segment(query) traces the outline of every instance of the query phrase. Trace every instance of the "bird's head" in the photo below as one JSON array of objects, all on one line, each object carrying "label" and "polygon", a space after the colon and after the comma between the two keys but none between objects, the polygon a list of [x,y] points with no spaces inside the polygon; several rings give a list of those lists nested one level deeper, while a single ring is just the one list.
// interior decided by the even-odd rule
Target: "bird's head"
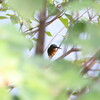
[{"label": "bird's head", "polygon": [[51,44],[50,48],[56,49],[55,48],[61,49],[61,48],[54,44]]}]

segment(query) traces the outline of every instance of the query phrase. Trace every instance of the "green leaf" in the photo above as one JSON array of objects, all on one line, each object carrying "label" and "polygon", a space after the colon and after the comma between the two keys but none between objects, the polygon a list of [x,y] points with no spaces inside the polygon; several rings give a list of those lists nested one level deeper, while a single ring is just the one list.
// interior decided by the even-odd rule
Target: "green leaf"
[{"label": "green leaf", "polygon": [[72,22],[76,22],[75,21],[72,17],[71,15],[67,14],[64,15]]},{"label": "green leaf", "polygon": [[63,0],[65,2],[68,0]]},{"label": "green leaf", "polygon": [[100,48],[99,40],[100,38],[100,33],[99,35],[100,27],[99,29],[100,26],[97,24],[88,24],[85,22],[78,22],[73,25],[72,26],[69,31],[69,36],[70,37],[66,38],[65,42],[68,44],[71,44],[77,46],[77,45],[81,47],[82,50],[85,55],[88,54],[90,54],[94,52],[94,50],[97,50],[95,49],[99,50]]},{"label": "green leaf", "polygon": [[8,18],[4,16],[0,16],[0,19],[6,19]]},{"label": "green leaf", "polygon": [[10,14],[5,14],[8,16],[10,16],[10,19],[13,24],[16,24],[20,22],[18,21],[20,21],[18,16]]},{"label": "green leaf", "polygon": [[99,50],[96,55],[96,59],[100,60],[100,50]]},{"label": "green leaf", "polygon": [[0,11],[7,11],[9,9],[5,8],[1,8]]},{"label": "green leaf", "polygon": [[50,4],[49,2],[48,7],[48,16],[53,16],[59,13],[60,12],[54,4]]},{"label": "green leaf", "polygon": [[[24,35],[17,31],[15,27],[11,25],[5,25],[7,26],[4,25],[0,26],[1,31],[0,29],[0,45],[4,46],[3,47],[1,47],[5,49],[1,52],[4,52],[5,50],[6,53],[5,52],[5,56],[6,54],[7,53],[10,55],[17,55],[23,52],[23,50],[26,50],[24,49],[32,46],[30,45],[32,45],[28,39],[26,39]],[[1,48],[0,46],[0,50],[3,50]]]},{"label": "green leaf", "polygon": [[5,15],[9,16],[13,16],[14,15],[8,14]]},{"label": "green leaf", "polygon": [[[99,34],[100,28],[99,29],[100,26],[97,24],[87,24],[86,32],[84,33],[83,38],[78,39],[80,40],[78,44],[80,44],[82,47],[83,51],[85,54],[89,54],[94,52],[94,50],[99,50],[100,48],[99,40],[100,38],[100,32]],[[84,37],[85,34],[85,39]],[[99,58],[98,56],[97,58]]]},{"label": "green leaf", "polygon": [[[54,62],[52,66],[53,66],[52,69],[56,74],[58,74],[60,81],[62,81],[64,86],[65,84],[67,88],[68,87],[73,88],[80,86],[82,87],[87,84],[88,84],[89,80],[84,80],[82,79],[80,73],[79,75],[80,66],[77,64],[69,62],[65,60],[59,60],[55,62]],[[69,77],[70,75],[71,77],[72,78]],[[74,85],[73,83],[74,81]]]},{"label": "green leaf", "polygon": [[0,86],[0,100],[11,100],[11,97],[7,90],[5,88],[1,88]]},{"label": "green leaf", "polygon": [[48,36],[52,36],[52,35],[50,32],[46,32],[46,33]]},{"label": "green leaf", "polygon": [[[19,15],[26,19],[29,19],[33,17],[35,12],[35,11],[40,10],[44,9],[43,8],[43,5],[45,1],[46,0],[6,0],[8,1],[8,5],[14,9],[14,10],[18,12]],[[24,3],[24,4],[23,5],[23,3]]]},{"label": "green leaf", "polygon": [[53,1],[54,0],[49,0],[49,4],[50,2],[52,5]]},{"label": "green leaf", "polygon": [[68,19],[72,20],[73,19],[71,15],[67,14],[65,14]]},{"label": "green leaf", "polygon": [[60,20],[67,29],[68,27],[68,19],[66,19],[61,17],[59,18]]},{"label": "green leaf", "polygon": [[70,2],[68,5],[67,4],[65,9],[67,10],[76,11],[78,11],[88,7],[93,7],[95,3],[94,0],[90,0],[86,1],[88,0],[84,0],[78,1],[80,0],[77,1],[74,0],[70,1]]},{"label": "green leaf", "polygon": [[19,21],[19,17],[15,15],[10,15],[11,22],[14,24],[17,24]]},{"label": "green leaf", "polygon": [[37,39],[35,37],[33,38],[31,39],[37,42]]},{"label": "green leaf", "polygon": [[7,11],[8,9],[8,4],[4,2],[3,1],[1,5],[3,6],[0,8],[0,11]]},{"label": "green leaf", "polygon": [[91,91],[85,94],[84,93],[81,97],[80,96],[78,100],[99,100],[100,96],[100,91],[95,90],[91,90]]},{"label": "green leaf", "polygon": [[69,37],[65,39],[67,40],[65,40],[67,44],[71,44],[76,45],[80,43],[79,40],[79,38],[80,34],[85,32],[86,30],[86,23],[84,22],[79,22],[75,23],[70,27],[69,32]]}]

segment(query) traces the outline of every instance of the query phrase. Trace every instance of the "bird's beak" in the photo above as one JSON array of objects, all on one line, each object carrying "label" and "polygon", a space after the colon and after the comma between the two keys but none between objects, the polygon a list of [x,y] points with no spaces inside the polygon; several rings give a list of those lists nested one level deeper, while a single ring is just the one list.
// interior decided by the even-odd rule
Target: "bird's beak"
[{"label": "bird's beak", "polygon": [[56,48],[60,49],[62,48],[58,47]]}]

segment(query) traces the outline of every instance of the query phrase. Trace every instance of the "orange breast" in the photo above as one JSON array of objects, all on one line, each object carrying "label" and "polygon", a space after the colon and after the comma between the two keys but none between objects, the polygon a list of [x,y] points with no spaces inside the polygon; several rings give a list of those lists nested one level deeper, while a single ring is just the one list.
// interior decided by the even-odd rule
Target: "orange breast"
[{"label": "orange breast", "polygon": [[52,50],[50,56],[51,59],[55,54],[57,50],[56,48]]}]

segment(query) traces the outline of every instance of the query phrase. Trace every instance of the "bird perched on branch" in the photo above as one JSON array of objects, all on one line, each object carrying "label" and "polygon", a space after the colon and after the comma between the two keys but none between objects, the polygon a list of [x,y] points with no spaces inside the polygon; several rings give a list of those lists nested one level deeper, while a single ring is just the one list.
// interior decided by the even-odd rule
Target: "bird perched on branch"
[{"label": "bird perched on branch", "polygon": [[47,51],[49,57],[52,58],[54,56],[58,49],[62,49],[59,47],[56,46],[58,45],[53,44],[51,45],[50,46]]}]

